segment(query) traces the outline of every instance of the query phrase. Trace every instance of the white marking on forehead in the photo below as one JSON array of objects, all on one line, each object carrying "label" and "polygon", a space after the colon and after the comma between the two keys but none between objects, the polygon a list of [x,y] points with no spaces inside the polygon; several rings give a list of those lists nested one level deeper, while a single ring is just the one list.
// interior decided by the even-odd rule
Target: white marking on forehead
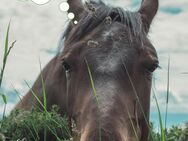
[{"label": "white marking on forehead", "polygon": [[103,60],[99,66],[98,65],[97,71],[104,73],[107,72],[112,72],[116,70],[118,66],[118,63],[120,59],[118,58],[112,58],[114,59],[110,58],[106,58],[104,61]]},{"label": "white marking on forehead", "polygon": [[113,37],[114,35],[114,33],[118,33],[119,27],[120,26],[111,25],[113,26],[109,26],[107,30],[103,31],[103,34],[102,34],[105,39],[110,36]]},{"label": "white marking on forehead", "polygon": [[[112,50],[105,54],[107,55],[103,57],[103,61],[102,59],[100,63],[99,61],[99,67],[98,65],[97,71],[104,73],[105,72],[111,72],[115,71],[120,63],[122,63],[121,60],[122,56],[123,58],[125,57],[127,53],[126,49],[123,49],[119,44],[119,42],[114,41],[112,45],[110,45],[109,50]],[[102,35],[102,36],[106,42],[108,38],[111,37],[111,38],[115,37],[115,32],[117,32],[118,28],[116,27],[112,27],[114,28],[109,28],[109,30],[104,31]]]},{"label": "white marking on forehead", "polygon": [[[126,55],[126,50],[121,50],[117,47],[113,47],[111,51],[107,54],[105,55],[107,56],[104,56],[103,60],[100,61],[98,65],[97,70],[98,71],[102,73],[104,73],[113,72],[117,70],[120,63],[121,65],[122,61],[122,57],[125,57]],[[115,42],[113,46],[117,46],[115,44]]]}]

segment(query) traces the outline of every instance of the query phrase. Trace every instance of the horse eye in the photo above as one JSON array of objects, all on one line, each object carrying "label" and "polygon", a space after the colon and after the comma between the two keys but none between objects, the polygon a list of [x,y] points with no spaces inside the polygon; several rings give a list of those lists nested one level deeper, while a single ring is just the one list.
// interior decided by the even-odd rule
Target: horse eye
[{"label": "horse eye", "polygon": [[153,73],[159,66],[159,63],[160,62],[156,61],[154,63],[147,66],[146,65],[147,72]]},{"label": "horse eye", "polygon": [[63,60],[62,64],[65,71],[67,71],[67,72],[71,70],[71,68],[69,64],[64,60]]}]

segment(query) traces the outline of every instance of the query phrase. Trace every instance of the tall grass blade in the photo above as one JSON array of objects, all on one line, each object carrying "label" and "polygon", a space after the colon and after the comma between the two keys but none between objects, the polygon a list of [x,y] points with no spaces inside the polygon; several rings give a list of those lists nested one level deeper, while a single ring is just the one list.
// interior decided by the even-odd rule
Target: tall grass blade
[{"label": "tall grass blade", "polygon": [[32,89],[27,82],[26,80],[25,82],[27,86],[31,91],[32,94],[41,106],[45,111],[46,113],[47,111],[47,110],[45,106],[43,104],[39,98]]},{"label": "tall grass blade", "polygon": [[70,137],[71,135],[71,134],[69,130],[69,127],[66,126],[66,124],[63,124],[61,125],[56,121],[52,119],[52,120],[57,126],[62,127],[60,128],[64,130],[61,130],[65,132],[66,130],[66,134],[67,132]]},{"label": "tall grass blade", "polygon": [[168,109],[169,97],[169,93],[170,79],[170,56],[168,59],[168,68],[167,81],[167,91],[166,102],[166,106],[165,119],[165,131],[167,128],[167,123]]},{"label": "tall grass blade", "polygon": [[4,104],[7,104],[7,99],[5,95],[6,94],[1,94],[0,92],[0,94],[2,97]]},{"label": "tall grass blade", "polygon": [[39,58],[40,68],[40,74],[42,86],[43,100],[43,104],[47,112],[47,104],[46,91],[43,77],[42,72],[41,62]]},{"label": "tall grass blade", "polygon": [[0,92],[0,94],[2,98],[4,103],[3,114],[3,120],[5,118],[6,108],[7,103],[7,99],[5,94],[1,94]]},{"label": "tall grass blade", "polygon": [[[90,68],[88,63],[86,59],[85,60],[87,67],[89,75],[91,86],[92,86],[93,94],[97,103],[98,108],[99,110],[99,102],[100,102],[97,94],[94,82]],[[101,125],[99,120],[99,141],[103,141],[102,140],[101,136],[102,137],[101,129]]]},{"label": "tall grass blade", "polygon": [[8,25],[7,31],[6,34],[5,44],[4,51],[4,58],[3,56],[4,59],[3,61],[5,64],[6,60],[6,56],[8,51],[9,41],[9,36],[10,26],[11,20]]},{"label": "tall grass blade", "polygon": [[[136,139],[135,141],[139,141],[138,134],[137,133],[132,119],[129,111],[128,108],[127,108],[128,115],[131,123],[131,126],[132,126]],[[127,107],[127,106],[126,106]]]},{"label": "tall grass blade", "polygon": [[2,82],[5,68],[8,56],[11,50],[16,42],[15,40],[10,47],[8,47],[9,45],[9,37],[10,25],[10,21],[7,29],[7,30],[5,42],[4,48],[3,61],[3,67],[1,68],[0,79],[0,88],[2,83]]},{"label": "tall grass blade", "polygon": [[157,107],[158,113],[159,122],[160,126],[161,140],[162,141],[166,141],[165,136],[165,132],[163,131],[165,131],[163,127],[162,117],[161,114],[158,101],[157,102],[157,98],[153,90],[154,99]]},{"label": "tall grass blade", "polygon": [[91,72],[89,65],[86,59],[85,60],[87,67],[89,75],[92,88],[94,97],[95,97],[98,107],[99,105],[99,99],[97,95],[97,92],[96,91],[94,82]]},{"label": "tall grass blade", "polygon": [[21,102],[22,104],[22,100],[21,96],[22,96],[16,88],[12,85],[13,88],[16,94]]},{"label": "tall grass blade", "polygon": [[[34,140],[39,140],[39,135],[38,135],[38,132],[36,131],[36,129],[33,124],[31,124],[34,131],[33,133],[32,129],[24,122],[24,124],[31,134],[31,135],[33,137]],[[36,134],[34,135],[34,133]],[[36,136],[35,136],[36,135]]]},{"label": "tall grass blade", "polygon": [[[3,78],[5,69],[8,56],[16,41],[15,40],[9,48],[9,38],[10,24],[12,22],[9,22],[6,34],[6,36],[4,48],[3,61],[3,65],[1,69],[0,78],[0,89],[1,87]],[[4,94],[0,94],[2,98],[5,105],[4,106],[3,114],[3,118],[4,120],[6,110],[7,100],[6,95]]]},{"label": "tall grass blade", "polygon": [[[12,46],[11,47],[7,47],[9,46],[9,38],[10,24],[12,22],[9,22],[6,34],[6,36],[4,48],[3,61],[3,65],[1,69],[0,76],[0,89],[1,87],[3,78],[6,64],[8,56],[16,41],[12,43]],[[5,105],[4,106],[3,114],[3,118],[4,120],[6,109],[7,103],[7,99],[5,94],[0,94],[2,98]]]},{"label": "tall grass blade", "polygon": [[47,127],[54,136],[56,137],[57,141],[62,141],[57,135],[57,133],[51,129],[48,125],[46,125]]}]

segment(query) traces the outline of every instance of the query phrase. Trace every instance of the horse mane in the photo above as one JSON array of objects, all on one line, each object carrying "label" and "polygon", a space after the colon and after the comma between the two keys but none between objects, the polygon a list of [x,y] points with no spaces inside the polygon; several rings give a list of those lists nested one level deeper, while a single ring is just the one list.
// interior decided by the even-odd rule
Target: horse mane
[{"label": "horse mane", "polygon": [[[69,45],[72,43],[74,43],[81,40],[82,38],[86,36],[98,26],[104,22],[106,18],[106,17],[110,17],[112,20],[112,22],[118,22],[124,24],[131,30],[130,33],[134,36],[138,37],[142,42],[146,36],[146,34],[143,29],[142,22],[141,14],[140,14],[137,12],[133,12],[122,9],[124,8],[116,7],[111,7],[106,5],[101,1],[100,1],[97,3],[92,1],[88,4],[91,4],[95,9],[95,11],[89,11],[86,6],[86,8],[82,14],[81,18],[78,23],[77,25],[74,25],[72,21],[69,24],[62,37],[61,36],[60,44],[62,49],[64,40],[68,46]],[[74,26],[74,31],[72,31],[72,30]]]}]

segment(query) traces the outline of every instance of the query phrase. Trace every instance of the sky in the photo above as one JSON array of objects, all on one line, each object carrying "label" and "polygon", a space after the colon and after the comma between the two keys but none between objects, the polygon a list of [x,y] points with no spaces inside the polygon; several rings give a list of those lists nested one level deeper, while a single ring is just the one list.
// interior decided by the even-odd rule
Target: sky
[{"label": "sky", "polygon": [[[15,96],[15,88],[22,96],[30,89],[25,85],[24,80],[26,80],[31,86],[40,72],[39,61],[39,57],[43,66],[53,57],[57,49],[58,42],[68,22],[68,20],[66,12],[62,12],[59,7],[60,3],[64,0],[52,0],[46,4],[42,5],[38,5],[29,0],[0,0],[0,68],[2,65],[2,58],[6,29],[11,18],[10,41],[17,40],[16,44],[11,53],[9,58],[1,91],[6,92],[8,99],[8,112],[15,104],[19,100],[18,96]],[[161,68],[156,71],[154,75],[154,79],[153,88],[157,97],[162,114],[165,110],[167,86],[168,60],[170,60],[170,87],[169,110],[169,114],[176,115],[182,115],[187,117],[183,117],[188,119],[188,88],[187,89],[188,81],[188,67],[187,63],[188,59],[188,17],[188,0],[180,0],[176,1],[172,0],[160,0],[160,7],[156,17],[152,24],[151,31],[150,29],[149,37],[156,49],[158,53]],[[142,0],[106,0],[106,3],[113,6],[119,6],[132,11],[137,10]],[[151,98],[151,113],[154,115],[157,111],[155,102],[153,98]],[[0,114],[3,110],[3,103],[0,98]]]}]

